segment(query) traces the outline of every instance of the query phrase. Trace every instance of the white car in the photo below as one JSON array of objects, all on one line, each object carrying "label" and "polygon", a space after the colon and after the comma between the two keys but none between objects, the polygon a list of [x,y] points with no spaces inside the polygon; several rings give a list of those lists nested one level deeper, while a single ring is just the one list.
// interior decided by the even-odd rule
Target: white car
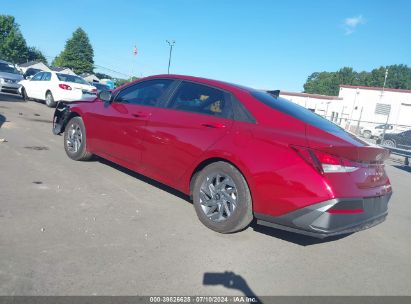
[{"label": "white car", "polygon": [[44,71],[36,74],[30,79],[20,81],[20,85],[19,92],[25,100],[33,99],[45,101],[46,105],[54,108],[59,101],[74,101],[83,99],[87,97],[96,97],[97,89],[82,78],[78,76],[53,72],[54,71],[48,72]]},{"label": "white car", "polygon": [[379,124],[377,125],[363,125],[361,130],[360,132],[363,137],[368,138],[377,138],[381,137],[384,132],[384,129],[386,129],[385,133],[398,133],[404,131],[408,129],[407,127],[395,126],[391,124],[387,124],[387,125],[383,124]]}]

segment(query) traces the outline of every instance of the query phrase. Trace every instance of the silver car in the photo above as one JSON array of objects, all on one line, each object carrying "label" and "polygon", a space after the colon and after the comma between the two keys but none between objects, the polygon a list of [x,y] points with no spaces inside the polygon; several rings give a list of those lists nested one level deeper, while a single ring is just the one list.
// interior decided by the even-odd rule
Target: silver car
[{"label": "silver car", "polygon": [[0,61],[0,91],[4,91],[11,92],[18,94],[18,90],[20,86],[19,82],[23,79],[23,77],[17,69],[11,63],[1,60]]}]

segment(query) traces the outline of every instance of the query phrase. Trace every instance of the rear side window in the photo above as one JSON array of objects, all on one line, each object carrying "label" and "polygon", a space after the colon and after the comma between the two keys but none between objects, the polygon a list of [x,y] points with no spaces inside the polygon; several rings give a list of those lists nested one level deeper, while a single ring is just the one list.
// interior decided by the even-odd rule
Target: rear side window
[{"label": "rear side window", "polygon": [[250,92],[252,96],[261,102],[270,107],[274,109],[282,112],[298,119],[306,123],[314,126],[326,131],[333,132],[345,132],[343,129],[333,123],[322,117],[305,108],[283,98],[279,97],[275,97],[268,93],[254,90]]},{"label": "rear side window", "polygon": [[231,111],[223,91],[203,85],[187,82],[183,82],[178,89],[168,107],[172,109],[191,112],[223,117],[228,117],[231,115]]}]

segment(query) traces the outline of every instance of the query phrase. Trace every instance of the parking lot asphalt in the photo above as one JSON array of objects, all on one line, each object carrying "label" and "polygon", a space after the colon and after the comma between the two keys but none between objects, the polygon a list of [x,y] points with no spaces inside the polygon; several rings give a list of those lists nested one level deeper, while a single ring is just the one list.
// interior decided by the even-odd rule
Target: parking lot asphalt
[{"label": "parking lot asphalt", "polygon": [[69,159],[64,152],[62,136],[52,136],[51,125],[53,110],[38,102],[24,102],[17,96],[0,93],[0,140],[0,171],[0,295],[240,295],[253,293],[258,296],[271,295],[411,295],[411,243],[410,239],[411,223],[410,193],[411,170],[389,160],[386,168],[394,189],[386,222],[371,229],[340,238],[319,240],[254,225],[239,233],[227,235],[218,234],[206,228],[198,221],[193,207],[187,197],[163,185],[101,159],[88,162],[76,162]]}]

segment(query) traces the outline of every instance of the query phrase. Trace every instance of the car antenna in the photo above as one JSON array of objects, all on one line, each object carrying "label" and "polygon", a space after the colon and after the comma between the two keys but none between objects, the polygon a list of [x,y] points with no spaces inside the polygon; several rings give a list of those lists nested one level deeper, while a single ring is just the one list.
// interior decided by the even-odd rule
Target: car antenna
[{"label": "car antenna", "polygon": [[280,94],[280,90],[269,90],[271,91],[266,91],[273,96],[273,97],[278,98]]}]

